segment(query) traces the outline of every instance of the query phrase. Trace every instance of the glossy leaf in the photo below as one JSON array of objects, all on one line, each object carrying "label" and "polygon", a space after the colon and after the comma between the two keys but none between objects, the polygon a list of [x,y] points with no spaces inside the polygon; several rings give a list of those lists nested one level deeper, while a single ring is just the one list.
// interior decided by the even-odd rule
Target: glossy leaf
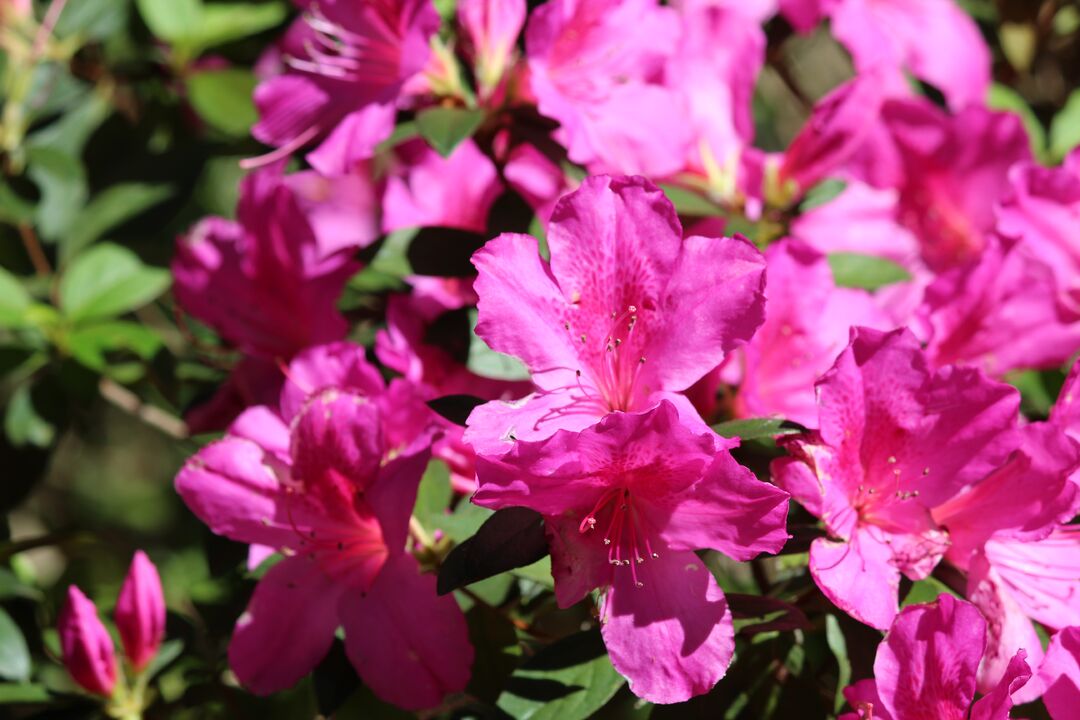
[{"label": "glossy leaf", "polygon": [[245,136],[259,117],[252,101],[252,94],[257,83],[255,76],[248,70],[236,68],[227,68],[219,70],[209,70],[191,74],[187,80],[188,97],[199,116],[212,127],[230,136]]},{"label": "glossy leaf", "polygon": [[438,153],[444,157],[449,156],[460,143],[472,135],[484,121],[485,115],[482,110],[459,108],[436,107],[424,110],[417,114],[416,122],[419,132]]},{"label": "glossy leaf", "polygon": [[902,266],[884,258],[855,253],[840,252],[827,255],[827,259],[837,286],[873,290],[895,283],[909,280],[911,276]]},{"label": "glossy leaf", "polygon": [[442,596],[456,589],[512,569],[529,565],[548,554],[542,515],[526,508],[513,507],[499,510],[484,522],[475,535],[454,548],[444,561],[438,575],[438,592]]},{"label": "glossy leaf", "polygon": [[805,429],[793,422],[777,418],[750,418],[730,420],[713,425],[712,429],[723,437],[730,438],[738,437],[743,440],[754,440],[801,433]]},{"label": "glossy leaf", "polygon": [[167,270],[147,266],[131,251],[116,245],[104,243],[94,246],[75,258],[61,279],[59,287],[60,309],[69,320],[76,321],[110,318],[140,307],[155,299],[168,288],[172,278]]},{"label": "glossy leaf", "polygon": [[29,679],[31,668],[31,660],[26,642],[20,629],[8,614],[0,607],[0,678],[16,681],[25,681]]}]

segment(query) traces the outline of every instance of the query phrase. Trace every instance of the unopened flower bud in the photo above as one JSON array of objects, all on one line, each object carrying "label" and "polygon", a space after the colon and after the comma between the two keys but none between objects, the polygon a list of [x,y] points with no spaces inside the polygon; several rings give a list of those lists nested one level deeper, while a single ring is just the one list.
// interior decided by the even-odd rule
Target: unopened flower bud
[{"label": "unopened flower bud", "polygon": [[117,679],[117,667],[113,642],[98,616],[96,606],[76,586],[69,586],[66,603],[59,617],[58,628],[64,664],[73,679],[81,686],[90,692],[107,697],[111,695]]},{"label": "unopened flower bud", "polygon": [[115,612],[115,620],[126,654],[136,671],[142,670],[156,654],[164,638],[165,622],[165,605],[162,586],[157,569],[142,550],[136,552],[120,592]]}]

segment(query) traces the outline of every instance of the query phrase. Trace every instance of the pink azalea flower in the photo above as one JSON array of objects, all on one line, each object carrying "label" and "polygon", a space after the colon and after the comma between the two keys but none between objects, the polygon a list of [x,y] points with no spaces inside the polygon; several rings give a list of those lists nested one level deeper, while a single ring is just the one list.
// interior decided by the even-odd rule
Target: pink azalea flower
[{"label": "pink azalea flower", "polygon": [[894,69],[897,76],[902,68],[940,89],[953,109],[984,104],[991,80],[991,58],[990,51],[975,23],[953,0],[833,0],[828,8],[833,35],[851,52],[856,69],[860,73],[883,67]]},{"label": "pink azalea flower", "polygon": [[531,88],[542,114],[561,123],[554,136],[567,149],[570,159],[600,172],[639,173],[654,177],[673,173],[681,169],[692,139],[688,125],[684,122],[680,95],[662,84],[664,65],[679,41],[679,25],[676,13],[652,0],[552,0],[533,11],[526,29],[526,50]]},{"label": "pink azalea flower", "polygon": [[473,52],[475,73],[481,94],[484,98],[490,97],[497,88],[515,59],[517,40],[524,24],[527,9],[525,0],[462,0],[458,4],[458,18]]},{"label": "pink azalea flower", "polygon": [[1065,381],[1058,398],[1050,413],[1050,421],[1056,424],[1073,439],[1080,442],[1080,362],[1075,362]]},{"label": "pink azalea flower", "polygon": [[677,394],[717,366],[728,352],[751,337],[763,318],[763,256],[747,242],[739,239],[683,238],[675,210],[660,190],[642,178],[587,177],[579,190],[561,199],[553,213],[547,238],[551,256],[550,265],[539,258],[535,237],[504,233],[477,252],[473,261],[480,273],[474,285],[479,298],[477,334],[496,350],[522,359],[539,391],[513,404],[490,403],[473,410],[465,437],[480,452],[502,452],[512,437],[535,440],[551,435],[556,429],[582,429],[609,412],[646,410],[665,397],[682,407],[688,422],[701,420],[683,396]]},{"label": "pink azalea flower", "polygon": [[665,84],[682,94],[688,107],[693,136],[687,160],[689,169],[706,175],[711,186],[718,192],[730,192],[740,153],[752,141],[754,130],[751,101],[756,81],[764,62],[766,40],[763,29],[755,18],[749,17],[736,4],[722,5],[710,2],[685,2],[678,6],[681,37],[665,68]]},{"label": "pink azalea flower", "polygon": [[214,532],[234,540],[280,549],[285,556],[262,577],[244,615],[239,619],[229,649],[230,664],[240,681],[255,693],[266,694],[289,687],[313,669],[330,648],[338,627],[344,627],[346,653],[359,674],[379,697],[407,709],[436,706],[445,694],[465,688],[473,655],[463,616],[452,597],[437,597],[434,577],[421,574],[416,560],[405,550],[409,519],[415,500],[417,487],[430,455],[429,438],[423,437],[391,455],[392,441],[384,430],[381,406],[361,394],[332,389],[317,393],[295,412],[291,428],[266,408],[253,408],[238,420],[229,436],[204,448],[177,474],[176,487],[184,501]]},{"label": "pink azalea flower", "polygon": [[[933,518],[949,532],[950,544],[946,557],[952,564],[968,573],[967,595],[989,621],[988,644],[978,678],[980,691],[989,692],[1005,674],[1011,657],[1018,647],[1024,647],[1032,664],[1038,666],[1043,651],[1031,619],[1057,629],[1080,621],[1080,557],[1075,555],[1080,534],[1056,529],[1075,515],[1080,489],[1067,479],[1071,471],[1080,465],[1080,447],[1050,422],[1023,426],[1021,446],[1007,462],[971,487],[933,509]],[[1021,692],[1037,691],[1035,684]]]},{"label": "pink azalea flower", "polygon": [[985,646],[986,622],[973,605],[946,594],[933,603],[910,606],[899,613],[878,649],[874,665],[874,679],[860,681],[843,692],[856,712],[846,714],[839,720],[854,720],[871,717],[875,720],[968,720],[1007,720],[1013,707],[1012,694],[1027,683],[1032,674],[1023,649],[1018,649],[1009,664],[1008,672],[991,692],[973,704],[976,686],[976,671]]},{"label": "pink azalea flower", "polygon": [[544,514],[551,551],[556,598],[560,607],[568,607],[600,587],[602,633],[614,667],[629,679],[632,692],[652,702],[673,703],[707,692],[726,672],[734,649],[731,615],[722,591],[694,550],[710,547],[743,562],[762,552],[777,552],[786,541],[787,494],[757,479],[733,460],[727,449],[732,445],[705,428],[697,430],[684,426],[674,405],[663,400],[658,407],[639,413],[613,412],[580,433],[562,430],[539,442],[520,441],[498,460],[478,458],[478,489],[473,501],[487,507],[526,506]]},{"label": "pink azalea flower", "polygon": [[1062,301],[1052,269],[1033,247],[1022,241],[989,238],[981,256],[974,263],[946,271],[928,286],[919,313],[929,340],[927,355],[935,366],[962,363],[976,365],[992,376],[1000,376],[1011,370],[1026,368],[1050,368],[1062,365],[1080,346],[1080,308],[1070,308]]},{"label": "pink azalea flower", "polygon": [[421,139],[398,146],[397,153],[400,163],[388,179],[383,197],[383,228],[385,232],[412,227],[439,226],[482,232],[486,230],[488,213],[493,203],[503,190],[497,171],[490,159],[482,153],[472,140],[463,141],[448,158],[443,158]]},{"label": "pink azalea flower", "polygon": [[144,552],[140,550],[135,553],[127,576],[121,588],[115,611],[115,620],[126,655],[137,672],[143,670],[156,654],[164,638],[166,613],[162,585],[157,569]]},{"label": "pink azalea flower", "polygon": [[116,683],[118,670],[113,641],[98,616],[96,606],[75,586],[69,586],[66,601],[58,620],[58,628],[63,664],[75,682],[89,692],[106,697],[111,695]]},{"label": "pink azalea flower", "polygon": [[901,573],[914,580],[926,577],[947,549],[947,537],[929,511],[1000,465],[1015,446],[1014,428],[1020,396],[1012,387],[990,381],[973,368],[948,367],[932,372],[915,338],[906,329],[886,333],[855,327],[850,344],[819,382],[819,431],[783,443],[793,456],[777,459],[771,468],[777,483],[823,521],[832,539],[818,538],[811,546],[809,568],[816,583],[831,601],[858,620],[879,629],[887,628],[897,613],[897,594]]},{"label": "pink azalea flower", "polygon": [[965,264],[978,257],[986,244],[986,236],[995,228],[995,206],[1009,191],[1009,170],[1014,164],[1032,160],[1028,137],[1018,116],[971,106],[951,116],[922,98],[886,100],[880,118],[887,133],[886,137],[875,136],[852,162],[853,173],[877,187],[892,187],[899,190],[898,220],[920,240],[924,262],[936,272]]},{"label": "pink azalea flower", "polygon": [[1062,168],[1046,168],[1031,162],[1014,167],[1010,173],[1010,189],[997,209],[998,231],[1005,236],[1022,238],[1047,264],[1053,271],[1064,302],[1080,312],[1080,244],[1076,239],[1076,229],[1080,223],[1080,149],[1067,158]]},{"label": "pink azalea flower", "polygon": [[523,143],[513,147],[509,152],[503,170],[503,175],[510,187],[520,195],[534,210],[545,229],[556,202],[559,198],[577,187],[566,175],[560,166],[531,144]]},{"label": "pink azalea flower", "polygon": [[267,358],[287,358],[308,345],[340,339],[348,329],[335,304],[345,282],[360,266],[340,249],[337,240],[320,242],[319,226],[341,229],[341,224],[314,221],[301,209],[310,199],[301,200],[276,168],[270,167],[248,176],[242,183],[237,222],[208,217],[177,243],[177,252],[172,264],[176,298],[184,309],[220,333],[223,338],[247,354]]},{"label": "pink azalea flower", "polygon": [[439,27],[439,17],[430,0],[321,0],[306,7],[299,29],[290,33],[282,58],[289,72],[266,80],[257,88],[254,99],[261,118],[251,131],[258,140],[279,149],[271,157],[282,157],[317,140],[322,144],[307,158],[314,167],[327,175],[343,174],[357,161],[371,156],[376,145],[392,133],[397,98],[404,84],[423,69],[429,55],[429,41]]},{"label": "pink azalea flower", "polygon": [[850,328],[857,325],[885,329],[893,327],[870,294],[864,291],[836,287],[826,257],[799,241],[787,240],[769,246],[767,252],[766,321],[741,352],[743,359],[742,381],[736,400],[736,413],[744,417],[782,417],[810,427],[817,426],[818,418],[814,385],[817,380],[833,363],[848,341]]},{"label": "pink azalea flower", "polygon": [[778,187],[772,192],[780,193],[782,199],[790,195],[799,196],[826,177],[835,173],[845,165],[867,141],[877,122],[886,97],[880,73],[868,73],[856,77],[831,92],[816,104],[810,117],[782,156],[776,180]]},{"label": "pink azalea flower", "polygon": [[1080,704],[1080,627],[1071,627],[1063,630],[1052,637],[1043,663],[1038,672],[1037,682],[1044,688],[1043,700],[1053,720],[1070,720],[1076,716],[1077,709]]}]

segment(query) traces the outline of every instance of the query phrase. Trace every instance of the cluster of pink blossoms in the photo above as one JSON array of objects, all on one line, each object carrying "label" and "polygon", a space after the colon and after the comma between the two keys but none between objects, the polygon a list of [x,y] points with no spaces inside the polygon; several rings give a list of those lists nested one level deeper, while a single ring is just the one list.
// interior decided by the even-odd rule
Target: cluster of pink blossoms
[{"label": "cluster of pink blossoms", "polygon": [[[1080,349],[1080,150],[1052,168],[1036,162],[1020,117],[986,107],[991,59],[975,23],[951,0],[548,0],[527,16],[525,0],[458,0],[456,17],[441,20],[430,0],[296,0],[301,14],[259,65],[255,138],[271,147],[243,182],[236,219],[206,218],[179,240],[173,270],[178,303],[241,355],[218,394],[187,417],[194,430],[225,432],[187,461],[175,484],[186,505],[215,533],[250,546],[252,568],[274,557],[237,624],[227,656],[239,683],[261,695],[285,689],[316,668],[342,629],[346,655],[377,696],[407,709],[435,708],[469,683],[474,653],[463,613],[452,595],[438,595],[423,532],[412,515],[420,481],[431,457],[448,464],[460,499],[486,508],[527,507],[543,516],[557,604],[565,608],[591,597],[612,664],[642,699],[669,704],[707,693],[725,676],[736,649],[732,610],[702,551],[744,562],[785,548],[790,512],[820,520],[807,560],[812,581],[837,609],[885,634],[870,678],[846,689],[853,717],[891,720],[1008,718],[1013,704],[1042,698],[1054,720],[1075,719],[1080,666],[1080,370],[1074,369],[1047,419],[1027,422],[1012,373],[1064,368]],[[852,60],[857,75],[821,99],[783,153],[755,148],[751,103],[767,46],[763,23],[777,14],[796,31],[809,32],[825,20]],[[372,311],[341,306],[392,242],[410,228],[452,229],[438,250],[452,257],[469,237],[485,241],[464,273],[411,266]],[[762,478],[736,460],[739,437],[722,437],[710,425],[731,418],[781,418],[797,424]],[[522,363],[528,378],[487,375],[439,336],[445,320],[476,312],[473,339]],[[116,674],[108,637],[90,628],[64,646],[87,689],[108,695]],[[900,608],[901,583],[925,578],[946,567],[967,584],[932,604]],[[433,108],[483,118],[450,149],[436,150],[423,127]],[[853,258],[900,273],[881,287],[840,282],[837,260]],[[505,232],[497,211],[509,198],[535,213],[534,233]],[[440,398],[466,395],[476,403],[464,427],[433,411]],[[809,209],[803,198],[823,182],[842,184],[840,194]],[[679,213],[668,197],[673,190],[717,209]],[[912,89],[909,75],[941,91],[941,105]],[[86,616],[86,600],[73,592],[70,614]],[[306,169],[285,172],[290,156]]]}]

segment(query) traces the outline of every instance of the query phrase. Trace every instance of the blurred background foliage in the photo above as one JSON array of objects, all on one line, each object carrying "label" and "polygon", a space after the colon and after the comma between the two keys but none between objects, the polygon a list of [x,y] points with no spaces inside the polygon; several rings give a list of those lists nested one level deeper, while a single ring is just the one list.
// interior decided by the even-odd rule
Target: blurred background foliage
[{"label": "blurred background foliage", "polygon": [[[236,358],[209,332],[179,315],[170,296],[168,267],[176,237],[204,215],[233,216],[242,159],[265,151],[247,133],[256,116],[251,100],[254,63],[297,11],[284,0],[71,0],[33,3],[34,20],[14,21],[10,12],[0,15],[0,414],[0,717],[92,717],[96,706],[81,699],[57,662],[56,616],[66,585],[77,582],[108,614],[133,550],[144,547],[160,568],[169,606],[169,644],[150,717],[298,718],[333,713],[335,717],[393,718],[402,715],[361,689],[339,646],[301,686],[266,701],[238,690],[226,667],[223,648],[255,582],[244,566],[246,548],[211,535],[182,505],[171,487],[174,473],[205,439],[187,437],[183,412],[212,393]],[[576,610],[556,612],[542,563],[472,585],[463,598],[478,656],[468,703],[446,712],[495,717],[497,708],[520,718],[634,718],[703,717],[745,718],[826,717],[841,707],[837,689],[869,672],[877,634],[849,619],[828,615],[812,631],[777,632],[766,624],[778,616],[755,606],[740,623],[739,658],[717,690],[684,706],[656,709],[635,699],[607,662],[594,634],[576,632],[591,619]],[[1039,157],[1054,163],[1080,138],[1080,3],[1058,0],[962,0],[995,51],[993,105],[1022,113]],[[758,146],[781,150],[806,120],[811,103],[852,74],[847,54],[822,30],[802,38],[776,20],[769,27],[769,59],[754,100]],[[813,593],[800,556],[782,556],[739,567],[711,554],[706,558],[726,591],[804,597]],[[445,470],[435,464],[426,476],[417,513],[453,541],[470,536],[487,513],[464,503],[453,516],[442,512],[451,496]],[[553,678],[589,691],[543,702],[502,691],[511,672],[517,682]],[[361,285],[348,304],[360,336],[368,337],[382,297]],[[1027,378],[1026,409],[1037,415],[1057,392]],[[555,640],[574,661],[552,670],[534,650]],[[749,443],[739,459],[760,469],[773,451],[765,444]],[[929,599],[945,588],[933,579],[908,599]],[[62,7],[53,33],[41,32],[40,19]],[[453,0],[439,0],[440,12],[453,14]]]}]

